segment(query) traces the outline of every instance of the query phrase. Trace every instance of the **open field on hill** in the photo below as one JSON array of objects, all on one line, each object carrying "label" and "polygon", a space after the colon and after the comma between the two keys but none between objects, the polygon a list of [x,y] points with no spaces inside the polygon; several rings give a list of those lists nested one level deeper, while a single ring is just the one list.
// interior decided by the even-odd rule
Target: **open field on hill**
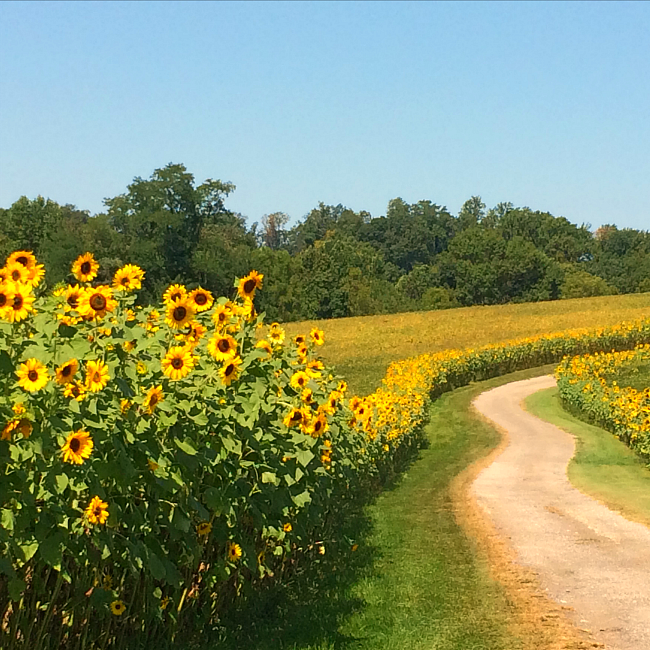
[{"label": "open field on hill", "polygon": [[291,335],[308,332],[315,324],[324,331],[326,343],[320,351],[328,364],[333,364],[347,380],[352,391],[367,395],[379,385],[389,364],[397,360],[429,352],[472,347],[501,342],[511,339],[575,328],[608,326],[626,320],[632,320],[650,315],[650,293],[556,301],[461,308],[441,311],[418,312],[293,323],[286,324],[287,333]]},{"label": "open field on hill", "polygon": [[597,499],[629,519],[650,526],[650,471],[633,451],[621,441],[616,439],[610,432],[582,421],[569,413],[562,407],[557,388],[541,391],[525,400],[526,409],[534,415],[563,429],[576,437],[576,453],[568,468],[568,476],[573,485],[585,493]]}]

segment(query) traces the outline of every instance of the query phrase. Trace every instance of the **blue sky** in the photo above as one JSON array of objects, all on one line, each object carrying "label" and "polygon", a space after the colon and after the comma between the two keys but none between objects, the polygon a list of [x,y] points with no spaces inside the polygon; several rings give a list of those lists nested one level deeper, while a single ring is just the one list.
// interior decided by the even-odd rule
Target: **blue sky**
[{"label": "blue sky", "polygon": [[7,207],[21,195],[41,195],[99,213],[103,199],[122,193],[135,176],[146,177],[169,162],[183,163],[199,182],[209,177],[230,181],[237,186],[227,205],[255,222],[265,213],[284,211],[295,221],[322,201],[382,215],[389,199],[399,196],[410,203],[427,198],[456,212],[467,198],[479,193],[489,208],[502,200],[562,215],[574,222],[650,229],[650,3],[350,3],[1,2],[0,7],[0,207]]}]

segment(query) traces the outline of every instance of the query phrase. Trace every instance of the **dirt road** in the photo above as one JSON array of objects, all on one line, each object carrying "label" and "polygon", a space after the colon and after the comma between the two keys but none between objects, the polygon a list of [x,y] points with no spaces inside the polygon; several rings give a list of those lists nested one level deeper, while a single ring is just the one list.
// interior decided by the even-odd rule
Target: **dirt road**
[{"label": "dirt road", "polygon": [[629,521],[572,487],[566,476],[567,465],[574,453],[574,438],[553,425],[540,420],[521,409],[522,400],[536,391],[554,386],[555,380],[548,376],[508,384],[482,394],[473,403],[479,412],[507,432],[509,443],[502,454],[478,475],[471,489],[479,504],[516,553],[519,563],[536,571],[547,594],[557,602],[573,608],[573,621],[578,627],[590,630],[595,638],[611,650],[650,650],[650,528]]}]

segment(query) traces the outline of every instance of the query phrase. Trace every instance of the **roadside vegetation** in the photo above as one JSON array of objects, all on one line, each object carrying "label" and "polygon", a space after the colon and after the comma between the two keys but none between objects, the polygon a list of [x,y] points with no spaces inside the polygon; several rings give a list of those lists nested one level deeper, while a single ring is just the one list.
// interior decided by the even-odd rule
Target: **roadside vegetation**
[{"label": "roadside vegetation", "polygon": [[525,406],[532,414],[564,430],[576,437],[576,453],[568,468],[569,479],[575,487],[604,503],[627,518],[650,526],[650,471],[643,461],[627,446],[602,428],[589,424],[564,410],[557,387],[533,394],[526,399]]}]

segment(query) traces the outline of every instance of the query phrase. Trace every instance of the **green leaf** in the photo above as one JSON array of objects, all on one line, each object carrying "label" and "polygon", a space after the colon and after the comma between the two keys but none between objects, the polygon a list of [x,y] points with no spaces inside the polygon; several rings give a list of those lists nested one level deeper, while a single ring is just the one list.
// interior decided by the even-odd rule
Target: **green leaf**
[{"label": "green leaf", "polygon": [[263,472],[262,475],[262,483],[271,483],[275,485],[277,485],[279,482],[275,473],[271,472]]},{"label": "green leaf", "polygon": [[42,542],[39,548],[39,552],[44,561],[58,571],[60,571],[62,558],[63,535],[60,533],[55,533]]},{"label": "green leaf", "polygon": [[13,511],[6,509],[2,509],[0,517],[0,526],[6,530],[10,531],[14,531],[14,526],[15,520]]},{"label": "green leaf", "polygon": [[221,491],[213,487],[206,489],[204,496],[204,501],[208,507],[219,517],[224,512],[226,503],[226,495]]},{"label": "green leaf", "polygon": [[39,548],[39,544],[36,540],[28,543],[19,545],[24,557],[24,561],[29,561],[34,555]]},{"label": "green leaf", "polygon": [[292,496],[292,500],[296,506],[301,507],[310,502],[311,498],[309,491],[305,491],[298,495]]},{"label": "green leaf", "polygon": [[166,576],[166,572],[164,564],[161,561],[156,554],[150,551],[149,554],[149,564],[148,564],[150,572],[155,580],[164,580]]},{"label": "green leaf", "polygon": [[296,452],[295,456],[297,461],[305,468],[314,457],[314,455],[311,451],[307,450],[301,450]]},{"label": "green leaf", "polygon": [[175,441],[176,444],[182,451],[191,456],[196,455],[197,451],[189,441],[190,440],[186,438],[186,439],[182,441],[177,439]]},{"label": "green leaf", "polygon": [[236,440],[229,436],[225,436],[221,438],[222,445],[228,452],[238,454],[236,455],[241,455],[242,448],[240,441]]},{"label": "green leaf", "polygon": [[69,483],[68,475],[64,474],[60,474],[55,477],[55,479],[57,492],[60,494],[64,492],[67,487]]},{"label": "green leaf", "polygon": [[9,355],[6,351],[2,350],[0,353],[0,373],[8,374],[13,372],[14,368]]},{"label": "green leaf", "polygon": [[14,601],[19,601],[23,592],[26,587],[26,583],[22,579],[15,577],[9,581],[8,586],[8,590],[10,598]]}]

